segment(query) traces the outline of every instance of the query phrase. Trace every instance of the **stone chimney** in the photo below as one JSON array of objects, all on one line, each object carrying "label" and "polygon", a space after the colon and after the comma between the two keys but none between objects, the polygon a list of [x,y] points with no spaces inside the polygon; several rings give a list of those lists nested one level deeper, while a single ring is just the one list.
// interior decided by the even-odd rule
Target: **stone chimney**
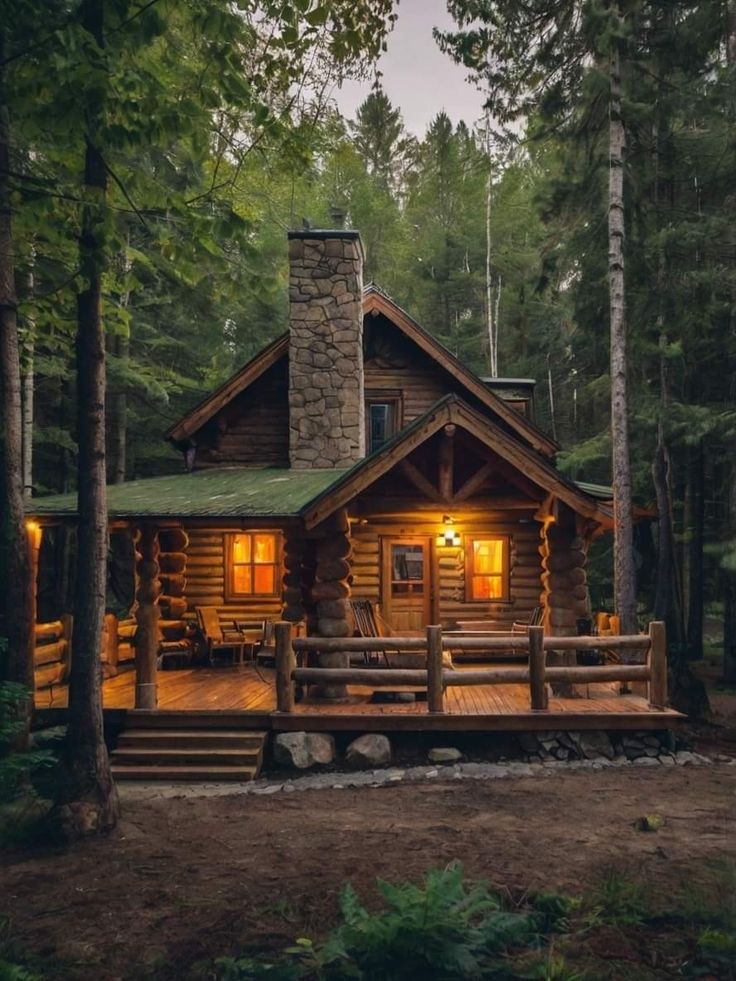
[{"label": "stone chimney", "polygon": [[349,467],[365,456],[362,286],[363,248],[359,233],[353,230],[310,230],[289,231],[290,284],[289,399],[290,435],[290,464],[292,468],[308,469]]}]

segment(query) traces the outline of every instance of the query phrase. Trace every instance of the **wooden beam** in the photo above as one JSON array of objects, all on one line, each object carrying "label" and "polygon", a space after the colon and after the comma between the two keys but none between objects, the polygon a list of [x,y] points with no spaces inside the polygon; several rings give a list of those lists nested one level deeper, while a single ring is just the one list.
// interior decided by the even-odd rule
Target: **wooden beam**
[{"label": "wooden beam", "polygon": [[438,490],[421,472],[417,467],[406,459],[401,461],[400,468],[402,472],[420,492],[432,500],[437,503],[446,503]]},{"label": "wooden beam", "polygon": [[277,708],[279,712],[289,713],[293,711],[295,698],[294,686],[292,678],[296,665],[296,661],[292,644],[292,623],[281,621],[274,624]]},{"label": "wooden beam", "polygon": [[455,424],[445,425],[440,441],[438,457],[438,482],[440,498],[449,505],[453,495],[454,442]]},{"label": "wooden beam", "polygon": [[454,504],[464,501],[473,495],[491,475],[494,470],[494,464],[491,460],[484,464],[469,478],[463,484],[454,495],[453,500]]},{"label": "wooden beam", "polygon": [[157,708],[157,661],[160,638],[159,624],[160,610],[158,602],[161,590],[159,575],[160,569],[158,560],[160,551],[157,525],[149,522],[141,525],[136,545],[137,558],[136,567],[136,593],[137,607],[135,615],[137,622],[135,668],[136,673],[135,708],[152,710]]},{"label": "wooden beam", "polygon": [[650,672],[649,687],[648,693],[650,706],[656,709],[665,709],[667,704],[667,664],[666,633],[665,624],[659,620],[649,623],[650,650],[648,657],[648,663]]},{"label": "wooden beam", "polygon": [[548,695],[545,676],[546,672],[546,653],[544,649],[543,636],[543,626],[529,626],[529,663],[531,708],[535,711],[542,711],[548,709]]},{"label": "wooden beam", "polygon": [[442,628],[438,625],[429,625],[426,632],[427,638],[427,705],[430,713],[442,713],[444,709],[443,698],[442,665],[443,648],[442,639]]}]

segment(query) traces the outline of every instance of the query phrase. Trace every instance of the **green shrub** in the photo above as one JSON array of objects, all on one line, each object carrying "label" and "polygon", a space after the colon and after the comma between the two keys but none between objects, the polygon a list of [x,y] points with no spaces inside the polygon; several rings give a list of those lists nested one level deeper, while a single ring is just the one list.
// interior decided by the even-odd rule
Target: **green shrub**
[{"label": "green shrub", "polygon": [[22,707],[27,698],[27,691],[25,687],[16,683],[2,682],[0,686],[0,844],[7,844],[24,839],[47,812],[50,805],[39,796],[31,782],[32,775],[41,768],[52,766],[55,762],[54,754],[49,749],[37,749],[18,753],[15,748],[25,725],[22,715]]},{"label": "green shrub", "polygon": [[291,978],[352,979],[362,981],[393,981],[404,978],[421,978],[427,981],[448,981],[478,977],[512,977],[505,957],[509,952],[537,941],[535,915],[504,910],[498,898],[484,886],[466,887],[461,866],[455,865],[443,870],[429,871],[422,886],[408,883],[393,885],[379,879],[378,888],[383,901],[382,908],[374,914],[365,907],[351,886],[345,886],[340,899],[341,923],[320,946],[304,938],[286,952],[286,959],[269,961],[253,958],[222,960],[219,964],[223,981],[243,981],[270,977]]}]

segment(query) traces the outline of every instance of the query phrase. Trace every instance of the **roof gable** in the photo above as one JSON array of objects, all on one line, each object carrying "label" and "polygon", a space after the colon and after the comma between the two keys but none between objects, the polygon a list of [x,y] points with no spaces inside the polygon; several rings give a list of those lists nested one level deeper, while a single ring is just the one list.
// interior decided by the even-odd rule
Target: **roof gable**
[{"label": "roof gable", "polygon": [[611,514],[607,507],[587,494],[558,472],[550,462],[532,448],[521,443],[505,430],[454,395],[449,395],[438,402],[430,410],[407,427],[383,447],[347,471],[306,506],[302,513],[308,528],[314,527],[340,507],[348,504],[358,494],[402,462],[416,449],[446,426],[451,425],[464,429],[522,475],[523,479],[531,482],[569,506],[574,511],[604,526],[611,525]]},{"label": "roof gable", "polygon": [[[489,390],[480,378],[466,367],[438,341],[409,316],[395,301],[372,283],[363,292],[363,314],[381,313],[428,357],[462,384],[463,388],[521,438],[527,444],[546,456],[552,457],[557,448],[555,443],[497,395]],[[213,392],[166,432],[165,437],[174,442],[186,441],[234,398],[249,386],[282,357],[288,357],[289,335],[287,331],[271,343],[221,386]]]},{"label": "roof gable", "polygon": [[459,381],[466,389],[503,421],[533,448],[550,457],[555,454],[558,445],[510,406],[499,396],[489,390],[480,377],[464,365],[432,335],[423,328],[387,294],[373,283],[364,290],[363,313],[382,313],[427,355]]}]

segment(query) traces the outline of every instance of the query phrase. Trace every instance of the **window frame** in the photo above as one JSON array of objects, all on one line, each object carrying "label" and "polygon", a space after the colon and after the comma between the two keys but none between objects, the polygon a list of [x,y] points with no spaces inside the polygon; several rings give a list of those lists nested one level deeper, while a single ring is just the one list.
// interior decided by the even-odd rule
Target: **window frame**
[{"label": "window frame", "polygon": [[[226,601],[250,601],[257,602],[267,600],[280,599],[282,591],[282,534],[280,529],[266,528],[251,528],[224,532],[225,545],[224,552],[225,563],[224,590],[224,597]],[[242,565],[250,565],[252,569],[255,564],[274,567],[274,591],[269,593],[243,593],[234,589],[234,571],[233,554],[234,538],[238,535],[251,535],[251,555],[253,555],[253,545],[252,536],[259,535],[273,535],[275,547],[275,555],[274,562],[270,563],[238,563]],[[255,577],[253,573],[251,582],[255,583]]]},{"label": "window frame", "polygon": [[[508,603],[510,599],[510,546],[511,536],[491,532],[483,533],[473,533],[464,535],[465,599],[466,603],[482,603],[486,604],[499,603]],[[487,597],[477,598],[473,596],[473,576],[482,574],[474,572],[474,542],[491,541],[503,542],[503,571],[499,574],[502,582],[502,595],[497,597]]]},{"label": "window frame", "polygon": [[370,454],[375,451],[371,444],[371,416],[370,409],[372,405],[387,405],[391,406],[393,418],[392,423],[392,429],[383,445],[395,436],[403,427],[403,402],[402,393],[398,390],[388,390],[370,389],[365,391],[364,396],[365,429],[366,433],[366,455]]}]

